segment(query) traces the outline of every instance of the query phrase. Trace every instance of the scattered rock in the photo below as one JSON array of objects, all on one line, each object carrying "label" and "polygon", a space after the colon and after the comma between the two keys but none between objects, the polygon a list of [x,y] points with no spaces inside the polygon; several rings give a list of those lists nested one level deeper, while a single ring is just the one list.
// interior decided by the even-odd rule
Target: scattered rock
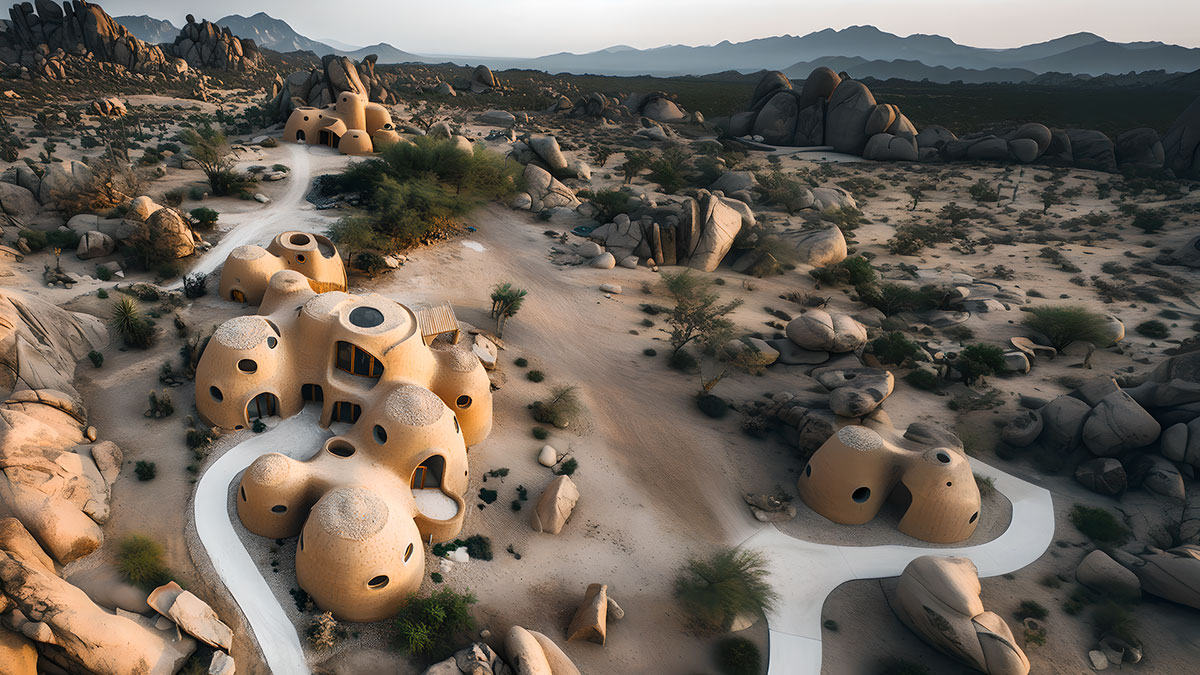
[{"label": "scattered rock", "polygon": [[555,478],[545,490],[538,501],[531,516],[531,526],[535,532],[554,534],[560,533],[573,511],[579,499],[579,490],[569,476],[563,475]]}]

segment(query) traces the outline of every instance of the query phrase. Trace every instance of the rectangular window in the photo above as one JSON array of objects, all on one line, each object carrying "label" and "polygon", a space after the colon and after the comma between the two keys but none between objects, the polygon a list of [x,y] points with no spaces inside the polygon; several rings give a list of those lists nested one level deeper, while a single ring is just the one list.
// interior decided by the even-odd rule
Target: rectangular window
[{"label": "rectangular window", "polygon": [[336,359],[335,364],[338,369],[359,376],[373,378],[380,378],[383,373],[383,366],[381,362],[369,353],[347,342],[338,342],[336,349]]}]

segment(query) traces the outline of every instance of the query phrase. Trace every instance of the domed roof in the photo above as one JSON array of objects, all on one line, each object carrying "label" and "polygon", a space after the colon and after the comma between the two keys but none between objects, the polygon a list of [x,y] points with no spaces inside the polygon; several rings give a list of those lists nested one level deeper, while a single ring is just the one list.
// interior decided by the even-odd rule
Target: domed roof
[{"label": "domed roof", "polygon": [[344,539],[356,541],[364,541],[382,530],[387,523],[389,512],[386,503],[372,491],[359,487],[339,487],[327,493],[313,510],[314,522],[325,532]]},{"label": "domed roof", "polygon": [[440,419],[446,409],[445,405],[439,397],[428,389],[413,385],[402,385],[389,394],[385,402],[385,412],[389,418],[404,425],[414,427],[428,426]]},{"label": "domed roof", "polygon": [[287,457],[277,453],[270,453],[260,457],[253,462],[247,471],[246,478],[255,483],[266,486],[278,485],[284,482],[290,474],[291,468],[291,463]]},{"label": "domed roof", "polygon": [[883,443],[881,437],[874,431],[868,428],[860,426],[848,426],[841,429],[837,432],[837,439],[847,446],[854,449],[862,451],[874,450],[882,447]]},{"label": "domed roof", "polygon": [[256,245],[244,245],[236,248],[231,252],[229,257],[232,259],[248,261],[256,260],[268,254],[267,251],[261,247]]},{"label": "domed roof", "polygon": [[266,340],[273,332],[266,320],[260,316],[242,316],[230,319],[219,326],[212,336],[218,343],[228,348],[242,350],[254,348]]}]

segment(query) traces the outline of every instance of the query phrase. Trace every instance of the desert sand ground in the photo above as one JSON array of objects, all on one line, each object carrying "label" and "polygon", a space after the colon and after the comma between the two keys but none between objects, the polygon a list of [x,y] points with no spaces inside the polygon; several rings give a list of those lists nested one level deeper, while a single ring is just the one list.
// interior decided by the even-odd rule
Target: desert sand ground
[{"label": "desert sand ground", "polygon": [[[697,378],[668,369],[661,320],[644,327],[640,302],[668,304],[655,271],[559,266],[546,230],[567,231],[577,222],[548,222],[493,204],[471,216],[475,232],[409,253],[406,265],[380,278],[351,277],[352,292],[376,292],[402,302],[451,301],[461,320],[489,329],[487,289],[509,281],[530,291],[525,306],[504,332],[493,435],[470,451],[472,477],[463,536],[482,532],[493,540],[494,561],[459,564],[445,571],[446,584],[476,593],[478,626],[499,637],[514,623],[560,639],[588,582],[603,582],[628,614],[610,625],[608,646],[571,643],[565,649],[585,673],[710,673],[710,640],[693,634],[671,596],[674,573],[688,556],[743,541],[760,526],[742,504],[741,494],[793,490],[803,459],[785,437],[754,438],[740,431],[736,419],[711,420],[691,401]],[[1071,282],[1071,277],[1101,275],[1104,263],[1128,264],[1177,246],[1189,233],[1183,218],[1152,237],[1112,223],[1095,232],[1061,233],[1050,243],[1020,240],[965,254],[940,245],[917,256],[893,256],[885,245],[899,223],[933,214],[950,201],[995,212],[999,223],[983,228],[1021,235],[1014,213],[1043,209],[1038,191],[1051,169],[961,165],[934,168],[856,163],[825,169],[829,181],[865,176],[878,181],[874,196],[859,198],[867,222],[853,232],[856,251],[874,253],[887,278],[912,279],[898,264],[915,265],[922,280],[950,280],[955,273],[985,279],[998,263],[1016,271],[1013,280],[995,282],[1020,293],[1034,290],[1050,302],[1075,299],[1117,314],[1129,328],[1167,308],[1179,314],[1171,339],[1155,342],[1129,331],[1121,349],[1099,351],[1085,372],[1077,355],[1039,362],[1031,375],[990,378],[998,405],[977,411],[952,412],[946,403],[969,393],[961,384],[933,394],[900,383],[885,407],[897,426],[924,419],[956,427],[972,453],[1054,493],[1059,541],[1038,562],[1012,576],[984,580],[984,604],[1009,619],[1020,600],[1034,597],[1051,609],[1046,646],[1026,646],[1035,672],[1081,672],[1092,638],[1089,625],[1060,611],[1085,541],[1064,516],[1076,502],[1129,510],[1133,528],[1143,535],[1155,524],[1135,515],[1156,512],[1152,497],[1131,492],[1120,505],[1085,490],[1068,475],[1047,475],[1026,458],[1008,460],[994,454],[999,424],[1012,417],[1020,393],[1047,398],[1068,391],[1080,377],[1147,369],[1200,318],[1191,297],[1103,305],[1094,291]],[[207,464],[196,465],[184,442],[185,416],[193,407],[189,385],[172,390],[178,414],[162,421],[142,417],[148,390],[159,389],[159,365],[178,358],[168,315],[163,316],[164,339],[147,353],[109,346],[103,369],[81,364],[77,383],[99,432],[125,449],[127,462],[155,460],[159,477],[147,483],[126,476],[115,488],[106,551],[126,533],[143,532],[164,544],[173,572],[207,598],[237,631],[241,620],[186,533],[192,484]],[[825,634],[824,673],[863,673],[883,655],[907,656],[939,673],[963,670],[911,635],[886,607],[878,581],[849,583],[828,598],[824,613],[840,627]],[[184,207],[208,206],[222,212],[217,229],[202,235],[221,246],[223,232],[237,225],[270,222],[273,228],[238,229],[237,242],[266,244],[276,229],[320,229],[340,214],[296,201],[296,182],[344,167],[348,159],[327,149],[249,147],[241,165],[308,162],[310,170],[258,188],[275,201],[266,205],[233,199],[185,200]],[[585,428],[554,431],[546,442],[578,459],[581,502],[561,536],[533,534],[528,525],[529,508],[553,475],[534,461],[539,447],[526,406],[560,383],[578,385],[591,411]],[[722,268],[708,276],[723,279],[722,296],[746,301],[732,316],[744,331],[771,334],[778,319],[765,308],[796,314],[800,308],[779,297],[794,290],[830,296],[830,306],[853,313],[861,309],[839,289],[817,289],[804,268],[759,280]],[[1181,672],[1200,652],[1191,635],[1200,634],[1195,611],[1149,599],[1136,609],[1151,672]],[[95,263],[63,254],[63,269],[81,280],[71,289],[45,288],[39,278],[47,253],[5,266],[0,284],[30,290],[70,309],[105,316],[108,306],[95,292],[115,285],[92,278]],[[313,662],[329,660],[346,672],[420,672],[421,668],[389,649],[387,626],[351,626],[336,654],[313,654]],[[836,526],[800,505],[798,518],[778,527],[789,536],[842,545],[920,544],[894,531],[894,514],[860,527]],[[301,632],[311,620],[291,603],[294,540],[281,545],[244,533],[242,538]],[[715,392],[742,401],[814,386],[801,367],[775,366],[763,376],[731,375]],[[1063,177],[1064,189],[1079,187],[1082,194],[1048,210],[1052,229],[1070,217],[1114,209],[1114,199],[1100,199],[1094,185],[1119,178],[1073,169]],[[972,316],[975,340],[999,344],[1020,333],[1021,313],[1015,308]],[[227,303],[211,294],[178,310],[189,326],[203,328],[254,310]],[[965,189],[980,178],[1017,182],[1016,199],[988,206],[972,204]],[[968,544],[994,539],[1008,525],[1009,505],[999,495],[986,501],[981,526]],[[201,182],[199,172],[171,168],[149,188],[151,196]],[[242,673],[266,673],[249,641],[239,640],[233,649]],[[909,181],[937,174],[937,182],[913,212],[904,189]],[[618,185],[619,153],[594,172],[593,190]],[[1083,271],[1066,273],[1037,255],[1044,244],[1056,247]],[[806,219],[765,208],[759,214],[783,227],[800,227]],[[822,165],[802,156],[781,158],[784,169],[822,170]],[[519,356],[547,374],[547,381],[535,384],[513,362]],[[508,508],[519,484],[529,489],[531,499],[519,513]],[[485,486],[501,492],[497,502],[479,510],[475,496]],[[208,463],[250,432],[223,437],[212,449]],[[1200,287],[1200,273],[1169,267],[1191,290]],[[766,651],[766,630],[762,621],[743,633]],[[625,292],[607,298],[598,285],[619,283]],[[1040,585],[1049,574],[1065,577],[1058,590]],[[511,473],[482,482],[485,472],[503,466]],[[138,98],[136,105],[167,105],[172,99]],[[1144,207],[1157,207],[1160,196],[1135,197]],[[439,561],[427,555],[427,571],[440,570]],[[1196,192],[1171,204],[1198,202]],[[634,189],[653,191],[641,178]],[[150,280],[144,273],[120,281]],[[748,159],[765,167],[765,155]]]}]

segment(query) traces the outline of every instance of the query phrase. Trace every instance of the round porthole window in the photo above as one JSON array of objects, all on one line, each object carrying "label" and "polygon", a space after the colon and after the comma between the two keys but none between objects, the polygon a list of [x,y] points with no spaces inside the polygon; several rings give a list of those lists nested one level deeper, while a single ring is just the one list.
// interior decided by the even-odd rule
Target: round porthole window
[{"label": "round porthole window", "polygon": [[859,487],[852,494],[853,501],[857,503],[863,503],[869,500],[871,492],[869,487]]},{"label": "round porthole window", "polygon": [[223,400],[223,395],[220,389],[215,386],[210,386],[209,392],[211,397],[216,401],[221,403]]},{"label": "round porthole window", "polygon": [[271,508],[272,513],[281,514],[286,513],[287,509],[286,505],[276,505]]},{"label": "round porthole window", "polygon": [[373,428],[373,435],[376,442],[381,445],[386,443],[387,439],[387,435],[386,431],[383,427],[379,425],[375,425]]},{"label": "round porthole window", "polygon": [[360,306],[352,310],[348,317],[351,324],[357,327],[366,328],[371,328],[382,324],[384,320],[383,314],[378,310],[372,307],[366,306]]},{"label": "round porthole window", "polygon": [[339,440],[330,443],[328,447],[328,451],[336,456],[343,457],[351,457],[355,452],[355,448],[350,444],[344,441]]},{"label": "round porthole window", "polygon": [[310,244],[310,239],[309,235],[302,233],[293,234],[290,238],[290,243],[296,246],[304,246]]},{"label": "round porthole window", "polygon": [[243,359],[238,362],[239,370],[245,373],[255,373],[257,370],[257,365],[255,361],[251,359]]},{"label": "round porthole window", "polygon": [[297,257],[297,261],[303,263],[305,260],[305,256],[302,254],[298,254]]},{"label": "round porthole window", "polygon": [[949,455],[946,452],[938,451],[935,456],[938,461],[942,463],[950,463],[951,459]]},{"label": "round porthole window", "polygon": [[386,575],[379,575],[374,577],[368,582],[368,586],[372,589],[381,589],[387,586],[389,579]]},{"label": "round porthole window", "polygon": [[470,397],[466,395],[462,395],[457,398],[456,403],[457,407],[461,409],[465,409],[470,407],[472,401]]}]

